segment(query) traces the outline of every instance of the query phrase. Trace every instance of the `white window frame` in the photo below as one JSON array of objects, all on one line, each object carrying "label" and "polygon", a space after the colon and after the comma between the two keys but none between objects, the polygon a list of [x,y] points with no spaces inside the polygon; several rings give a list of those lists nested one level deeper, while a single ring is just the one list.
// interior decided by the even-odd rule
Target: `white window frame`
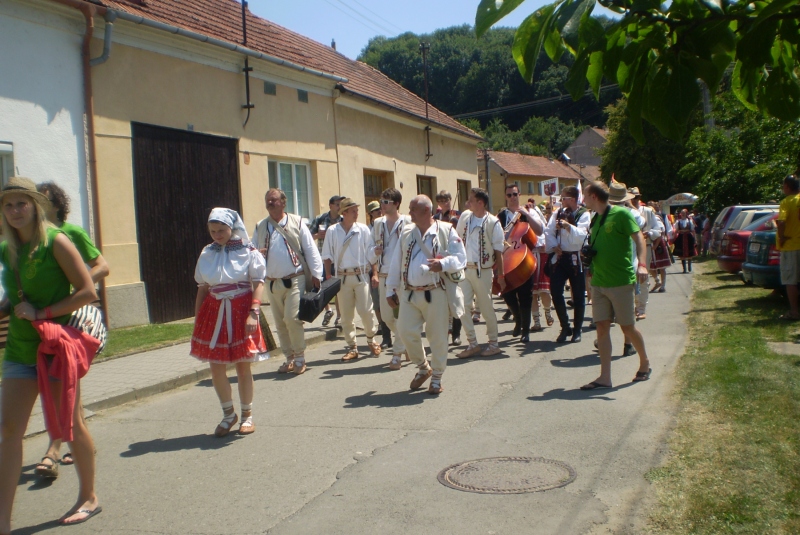
[{"label": "white window frame", "polygon": [[0,141],[0,185],[5,185],[10,177],[15,175],[13,153],[13,144],[9,142],[4,142]]},{"label": "white window frame", "polygon": [[[276,167],[275,183],[270,179],[270,188],[275,187],[281,189],[280,176],[280,168],[282,164],[291,166],[292,172],[292,184],[293,188],[291,202],[294,207],[294,212],[291,212],[287,206],[287,211],[301,216],[305,220],[312,220],[316,215],[314,209],[311,168],[309,162],[274,158],[268,159],[268,176],[269,174],[269,165],[274,163]],[[299,203],[300,198],[298,194],[296,166],[306,167],[306,190],[308,193],[307,203],[309,212],[307,216],[298,213]]]}]

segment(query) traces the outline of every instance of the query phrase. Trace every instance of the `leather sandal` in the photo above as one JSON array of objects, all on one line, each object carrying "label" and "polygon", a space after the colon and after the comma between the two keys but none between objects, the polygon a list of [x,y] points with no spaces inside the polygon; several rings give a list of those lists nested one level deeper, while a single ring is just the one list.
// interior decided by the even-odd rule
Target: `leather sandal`
[{"label": "leather sandal", "polygon": [[390,370],[400,370],[402,367],[402,354],[394,354],[388,366]]},{"label": "leather sandal", "polygon": [[[50,456],[44,456],[38,464],[34,470],[34,474],[41,477],[51,479],[56,479],[58,476],[58,461],[54,457]],[[49,461],[53,464],[45,464],[45,461]]]},{"label": "leather sandal", "polygon": [[242,421],[239,427],[238,432],[239,435],[248,435],[254,433],[255,429],[255,426],[252,420],[252,411],[242,411]]},{"label": "leather sandal", "polygon": [[415,390],[419,389],[433,374],[432,370],[429,366],[427,369],[420,369],[415,376],[410,384],[410,389]]},{"label": "leather sandal", "polygon": [[348,349],[347,353],[343,356],[341,360],[345,362],[350,361],[356,360],[360,357],[359,356],[357,348],[353,347]]},{"label": "leather sandal", "polygon": [[380,344],[376,343],[368,343],[368,346],[373,356],[377,357],[378,356],[382,353],[383,349]]},{"label": "leather sandal", "polygon": [[223,419],[218,425],[215,430],[215,436],[220,438],[226,436],[230,432],[232,428],[238,421],[238,417],[234,411],[230,415],[226,415]]},{"label": "leather sandal", "polygon": [[294,362],[292,361],[285,361],[278,369],[278,373],[288,373],[293,371],[294,369]]}]

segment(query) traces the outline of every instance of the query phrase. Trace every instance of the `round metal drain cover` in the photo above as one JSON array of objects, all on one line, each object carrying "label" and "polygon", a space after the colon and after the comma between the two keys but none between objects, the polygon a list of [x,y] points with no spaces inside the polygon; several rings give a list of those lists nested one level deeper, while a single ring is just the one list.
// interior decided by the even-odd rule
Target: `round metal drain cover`
[{"label": "round metal drain cover", "polygon": [[544,491],[565,486],[576,479],[577,473],[573,468],[563,462],[542,458],[520,457],[497,457],[468,461],[456,464],[442,470],[438,475],[439,482],[446,486],[463,491],[490,494],[514,494]]}]

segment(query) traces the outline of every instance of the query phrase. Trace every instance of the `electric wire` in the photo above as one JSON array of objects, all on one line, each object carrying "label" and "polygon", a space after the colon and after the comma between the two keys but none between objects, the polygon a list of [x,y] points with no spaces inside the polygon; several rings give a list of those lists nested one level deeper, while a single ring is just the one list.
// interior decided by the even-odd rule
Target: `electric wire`
[{"label": "electric wire", "polygon": [[[520,110],[570,99],[573,98],[568,94],[555,97],[550,97],[518,104],[504,106],[460,114],[451,116],[456,119],[481,117],[495,115],[499,113],[503,113]],[[612,84],[600,87],[600,91],[617,88],[619,84]],[[584,97],[592,94],[591,88],[584,93]]]},{"label": "electric wire", "polygon": [[379,23],[371,19],[365,15],[342,0],[334,0],[336,1],[375,27],[380,29],[385,32],[391,37],[397,36],[397,33],[392,31]]},{"label": "electric wire", "polygon": [[371,26],[359,19],[355,17],[351,14],[330,1],[331,0],[323,0],[328,4],[356,22],[360,24],[371,31],[379,34],[384,33],[375,27]]},{"label": "electric wire", "polygon": [[361,3],[357,0],[351,0],[361,7],[374,15],[391,26],[397,29],[399,33],[405,32],[405,30],[391,22]]}]

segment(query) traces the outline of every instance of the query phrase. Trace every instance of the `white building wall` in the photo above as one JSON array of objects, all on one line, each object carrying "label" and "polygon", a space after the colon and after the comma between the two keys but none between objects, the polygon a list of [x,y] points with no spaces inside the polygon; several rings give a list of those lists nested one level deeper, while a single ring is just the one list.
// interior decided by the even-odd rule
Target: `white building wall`
[{"label": "white building wall", "polygon": [[0,144],[12,144],[14,174],[27,177],[38,183],[52,181],[60,185],[71,198],[70,221],[89,230],[89,219],[83,115],[83,87],[81,53],[83,19],[66,12],[53,11],[44,4],[36,1],[22,2],[0,0]]}]

